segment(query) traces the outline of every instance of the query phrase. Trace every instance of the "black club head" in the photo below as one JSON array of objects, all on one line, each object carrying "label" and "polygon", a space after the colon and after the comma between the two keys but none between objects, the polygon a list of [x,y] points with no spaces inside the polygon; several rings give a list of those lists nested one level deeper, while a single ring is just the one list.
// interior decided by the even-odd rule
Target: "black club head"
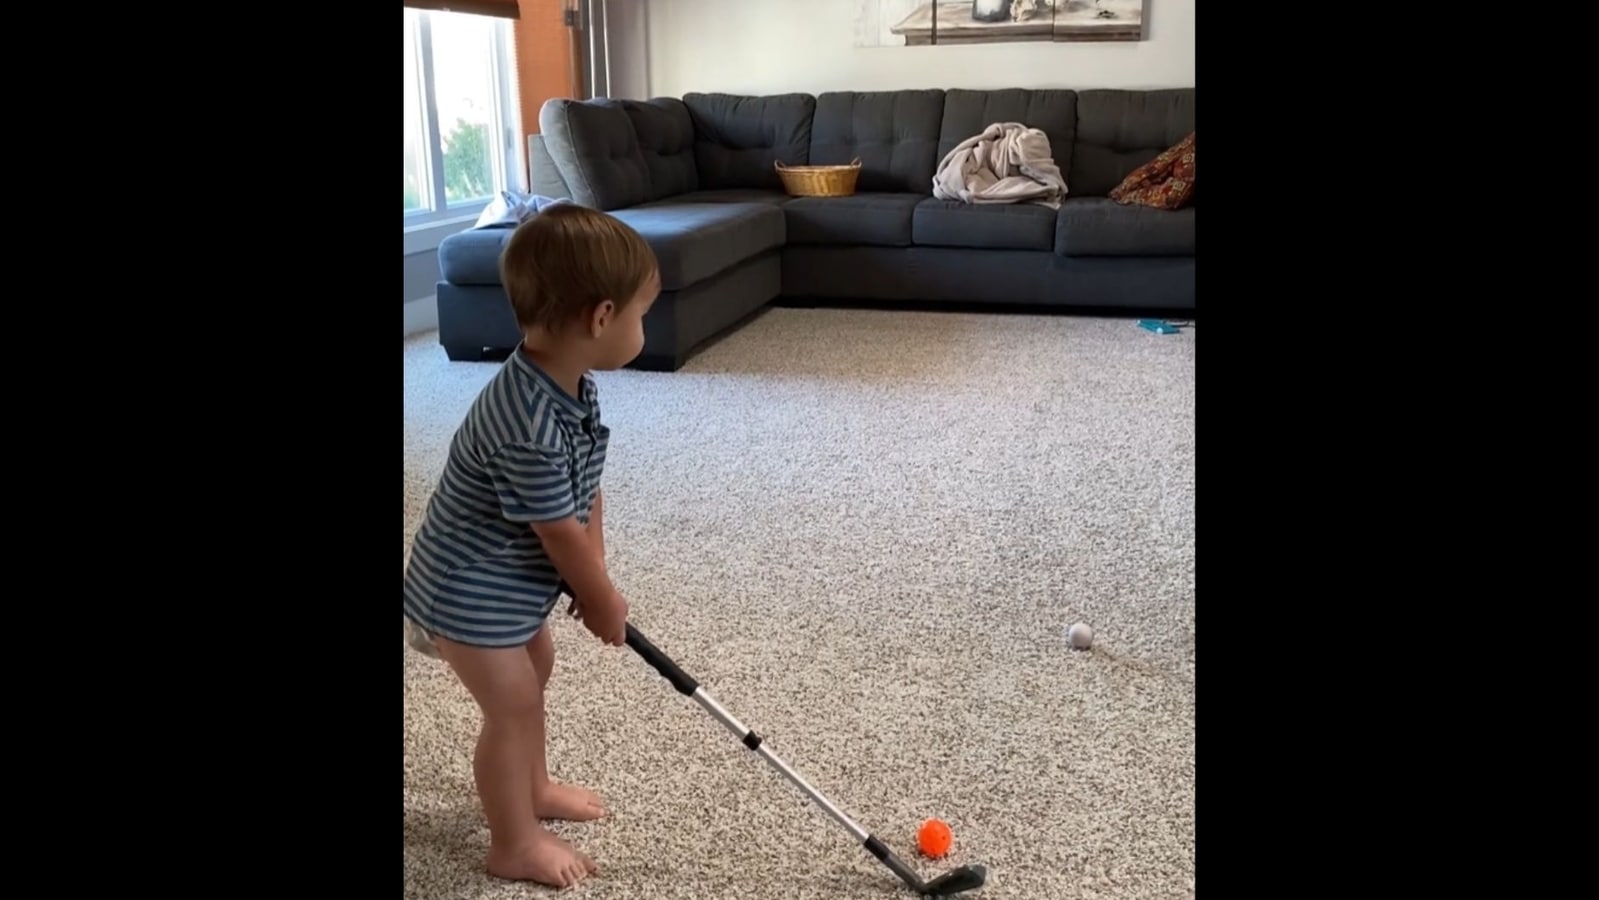
[{"label": "black club head", "polygon": [[981,865],[966,865],[955,869],[925,883],[922,888],[923,896],[940,897],[950,896],[974,890],[983,886],[986,880],[986,868]]}]

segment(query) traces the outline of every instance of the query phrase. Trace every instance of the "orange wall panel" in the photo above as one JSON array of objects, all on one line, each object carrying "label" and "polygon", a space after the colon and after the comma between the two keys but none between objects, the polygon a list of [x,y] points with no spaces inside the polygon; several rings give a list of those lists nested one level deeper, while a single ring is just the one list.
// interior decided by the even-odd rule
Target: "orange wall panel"
[{"label": "orange wall panel", "polygon": [[577,71],[576,31],[565,26],[562,19],[567,0],[519,0],[521,14],[514,25],[517,74],[520,94],[520,112],[524,136],[539,133],[538,115],[543,104],[549,99],[574,97],[578,91],[574,76]]}]

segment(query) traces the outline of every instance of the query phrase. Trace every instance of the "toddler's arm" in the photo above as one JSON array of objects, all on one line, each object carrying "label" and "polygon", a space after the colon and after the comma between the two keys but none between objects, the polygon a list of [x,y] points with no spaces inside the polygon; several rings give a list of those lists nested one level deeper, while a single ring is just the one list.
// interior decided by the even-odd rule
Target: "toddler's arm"
[{"label": "toddler's arm", "polygon": [[506,443],[487,460],[485,468],[492,479],[506,520],[527,524],[537,537],[558,573],[581,599],[585,625],[604,642],[617,645],[624,643],[627,605],[606,573],[601,546],[577,517],[578,510],[571,486],[570,464],[562,447],[531,441]]},{"label": "toddler's arm", "polygon": [[595,498],[592,505],[587,529],[591,539],[597,548],[597,552],[602,562],[606,559],[603,525],[603,488],[596,490]]},{"label": "toddler's arm", "polygon": [[607,597],[617,592],[605,569],[602,555],[581,523],[573,516],[550,522],[534,522],[531,526],[560,575],[572,588],[575,596],[586,598]]}]

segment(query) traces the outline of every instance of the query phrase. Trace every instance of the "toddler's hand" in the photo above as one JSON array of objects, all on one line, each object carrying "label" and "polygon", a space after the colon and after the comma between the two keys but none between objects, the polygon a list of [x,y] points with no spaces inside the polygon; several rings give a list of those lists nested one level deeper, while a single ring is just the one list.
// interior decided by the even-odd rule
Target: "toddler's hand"
[{"label": "toddler's hand", "polygon": [[593,598],[580,600],[574,597],[571,613],[580,620],[586,628],[604,643],[618,647],[625,643],[627,618],[629,611],[628,603],[619,592],[613,592],[610,596],[596,602]]}]

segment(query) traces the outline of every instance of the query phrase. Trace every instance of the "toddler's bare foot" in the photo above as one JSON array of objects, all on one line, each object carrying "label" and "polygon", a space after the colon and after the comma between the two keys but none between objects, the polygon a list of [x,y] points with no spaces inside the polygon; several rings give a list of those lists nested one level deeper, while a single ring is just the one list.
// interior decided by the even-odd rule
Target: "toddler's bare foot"
[{"label": "toddler's bare foot", "polygon": [[591,791],[571,785],[548,782],[540,788],[535,788],[533,800],[535,813],[539,818],[573,821],[585,821],[600,818],[606,813],[599,797]]},{"label": "toddler's bare foot", "polygon": [[595,863],[586,855],[575,850],[564,841],[547,832],[541,831],[532,841],[522,847],[503,850],[492,846],[488,856],[487,867],[490,874],[503,879],[532,881],[557,888],[571,887],[598,870]]}]

